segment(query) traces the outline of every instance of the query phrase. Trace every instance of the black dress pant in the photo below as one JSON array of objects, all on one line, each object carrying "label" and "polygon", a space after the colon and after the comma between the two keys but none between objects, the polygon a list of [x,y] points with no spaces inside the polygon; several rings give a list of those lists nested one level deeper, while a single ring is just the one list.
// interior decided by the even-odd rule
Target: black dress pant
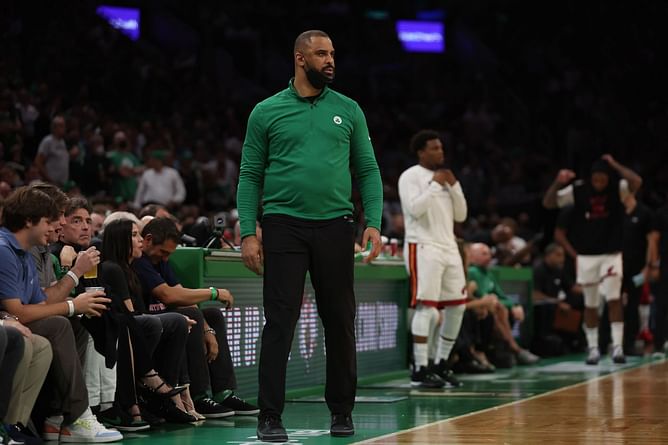
[{"label": "black dress pant", "polygon": [[167,313],[154,315],[125,315],[133,318],[132,322],[123,325],[119,333],[118,346],[117,383],[116,400],[122,408],[126,409],[137,403],[137,397],[135,383],[151,371],[154,368],[166,382],[174,387],[178,382],[180,366],[184,361],[186,339],[188,334],[185,318],[179,314]]},{"label": "black dress pant", "polygon": [[624,326],[623,347],[624,351],[628,354],[635,351],[635,340],[640,329],[639,304],[643,286],[638,287],[633,283],[632,276],[635,274],[625,270],[623,281],[623,290],[627,295],[627,301],[624,307]]},{"label": "black dress pant", "polygon": [[262,415],[280,415],[284,409],[287,360],[290,352],[295,327],[300,315],[306,274],[308,271],[315,293],[318,313],[323,323],[327,358],[325,398],[330,411],[335,414],[348,414],[353,410],[357,383],[356,362],[355,327],[356,308],[353,284],[354,274],[354,240],[355,226],[351,216],[322,221],[309,221],[281,215],[266,215],[262,221],[264,260],[263,304],[266,322],[263,330],[259,368],[259,393],[258,400]]}]

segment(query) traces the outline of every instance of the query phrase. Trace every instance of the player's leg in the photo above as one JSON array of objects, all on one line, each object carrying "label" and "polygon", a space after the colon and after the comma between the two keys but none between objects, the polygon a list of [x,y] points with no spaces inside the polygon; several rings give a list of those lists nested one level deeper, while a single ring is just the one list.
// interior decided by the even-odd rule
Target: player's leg
[{"label": "player's leg", "polygon": [[584,328],[586,336],[589,354],[585,363],[594,365],[598,363],[600,359],[600,352],[598,346],[598,310],[600,302],[599,285],[600,278],[599,273],[600,256],[588,255],[577,255],[577,282],[582,285],[585,306],[584,317]]},{"label": "player's leg", "polygon": [[448,365],[450,355],[460,330],[465,310],[466,298],[465,279],[461,257],[457,255],[450,257],[444,273],[441,285],[442,313],[442,322],[439,327],[437,340],[434,372],[451,386],[460,386],[460,382],[454,378]]},{"label": "player's leg", "polygon": [[411,381],[414,386],[431,387],[442,387],[445,383],[438,377],[432,374],[428,368],[428,341],[434,326],[438,323],[439,315],[438,309],[441,291],[441,280],[444,270],[444,263],[439,249],[425,245],[417,245],[415,270],[416,274],[415,287],[416,307],[411,326],[411,330],[413,342],[413,350],[414,364]]},{"label": "player's leg", "polygon": [[625,363],[626,361],[623,350],[623,332],[624,328],[623,313],[623,307],[621,299],[622,277],[622,254],[616,254],[614,255],[606,255],[601,265],[601,271],[603,276],[601,286],[607,301],[613,347],[613,351],[612,358],[615,363]]}]

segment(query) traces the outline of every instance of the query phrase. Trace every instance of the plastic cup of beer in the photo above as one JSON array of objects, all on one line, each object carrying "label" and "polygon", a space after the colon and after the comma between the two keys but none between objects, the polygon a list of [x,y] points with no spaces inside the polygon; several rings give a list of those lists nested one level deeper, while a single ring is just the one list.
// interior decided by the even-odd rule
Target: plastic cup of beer
[{"label": "plastic cup of beer", "polygon": [[88,286],[86,287],[85,288],[85,292],[93,292],[100,291],[104,292],[105,290],[105,288],[101,286]]},{"label": "plastic cup of beer", "polygon": [[[101,286],[89,286],[85,287],[85,292],[91,292],[100,291],[105,292],[105,288]],[[91,318],[91,316],[87,314],[85,315],[87,318]],[[97,268],[97,267],[98,266],[94,267]]]},{"label": "plastic cup of beer", "polygon": [[88,279],[92,279],[97,278],[98,274],[98,266],[94,264],[93,268],[88,271],[84,273],[83,278]]}]

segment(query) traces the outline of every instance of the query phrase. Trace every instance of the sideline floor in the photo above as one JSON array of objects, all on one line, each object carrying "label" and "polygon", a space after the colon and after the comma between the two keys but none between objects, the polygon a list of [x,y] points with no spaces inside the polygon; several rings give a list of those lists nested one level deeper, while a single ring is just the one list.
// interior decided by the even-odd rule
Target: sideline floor
[{"label": "sideline floor", "polygon": [[[633,358],[624,366],[612,365],[606,357],[598,367],[585,367],[582,356],[569,356],[561,359],[544,360],[538,366],[517,368],[489,375],[463,376],[464,386],[458,389],[434,391],[418,391],[407,388],[408,378],[398,374],[383,382],[361,382],[358,396],[373,397],[408,398],[394,403],[357,403],[354,418],[357,434],[351,438],[331,438],[328,433],[329,413],[324,403],[287,402],[283,419],[292,444],[346,444],[360,442],[379,444],[394,443],[442,444],[447,443],[616,443],[641,442],[645,444],[668,443],[668,410],[665,405],[668,394],[668,361]],[[126,434],[124,442],[138,445],[191,445],[249,444],[260,443],[255,436],[256,418],[233,417],[217,421],[210,420],[196,426],[175,427],[171,426],[144,434]]]}]

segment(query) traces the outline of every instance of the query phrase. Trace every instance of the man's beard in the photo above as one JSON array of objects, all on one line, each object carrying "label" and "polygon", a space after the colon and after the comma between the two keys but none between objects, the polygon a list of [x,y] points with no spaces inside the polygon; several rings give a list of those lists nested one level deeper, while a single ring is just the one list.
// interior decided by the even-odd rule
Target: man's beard
[{"label": "man's beard", "polygon": [[328,84],[332,83],[334,79],[333,74],[331,78],[327,76],[321,72],[316,70],[312,68],[305,62],[304,70],[307,78],[310,84],[316,89],[321,90]]}]

